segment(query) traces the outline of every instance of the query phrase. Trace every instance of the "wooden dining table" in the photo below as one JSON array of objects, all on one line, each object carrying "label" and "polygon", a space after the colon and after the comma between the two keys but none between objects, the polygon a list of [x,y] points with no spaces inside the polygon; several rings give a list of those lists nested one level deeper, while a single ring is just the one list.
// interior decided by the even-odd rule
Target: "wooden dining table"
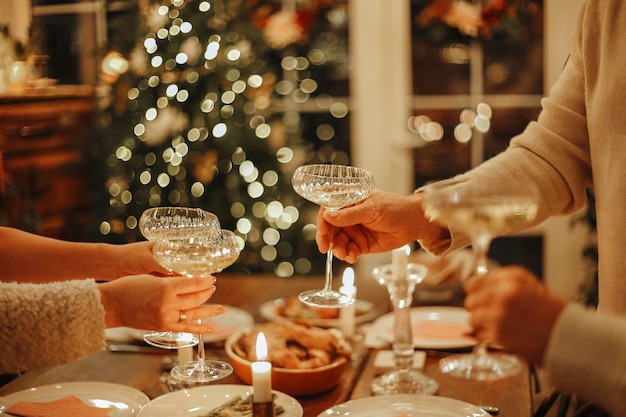
[{"label": "wooden dining table", "polygon": [[[166,387],[160,380],[167,359],[175,359],[176,354],[171,351],[154,349],[144,353],[147,344],[138,341],[125,346],[139,348],[137,352],[104,351],[95,353],[73,363],[28,371],[0,387],[0,396],[39,386],[76,381],[95,381],[115,383],[133,387],[154,398],[167,392]],[[497,407],[499,417],[531,417],[533,412],[533,383],[529,367],[524,364],[521,372],[513,376],[493,381],[481,381],[467,380],[443,374],[439,371],[438,360],[452,352],[428,349],[423,372],[436,380],[439,385],[438,395],[459,400],[476,405]],[[223,273],[218,275],[217,290],[209,302],[232,306],[248,311],[257,323],[267,321],[260,313],[259,308],[265,302],[298,294],[302,290],[316,288],[323,284],[323,277],[293,277],[283,278],[268,274],[233,274]],[[358,356],[347,368],[343,377],[336,386],[320,394],[295,397],[304,409],[304,417],[315,417],[329,408],[344,402],[371,396],[371,383],[379,371],[373,364],[378,348],[362,348]],[[389,298],[385,289],[377,285],[372,278],[356,276],[355,280],[358,287],[359,300],[369,301],[383,314],[390,310]],[[218,341],[206,345],[207,356],[228,360],[223,348],[223,342]],[[233,374],[215,383],[224,384],[246,384]],[[452,305],[460,303],[457,296],[443,304]]]}]

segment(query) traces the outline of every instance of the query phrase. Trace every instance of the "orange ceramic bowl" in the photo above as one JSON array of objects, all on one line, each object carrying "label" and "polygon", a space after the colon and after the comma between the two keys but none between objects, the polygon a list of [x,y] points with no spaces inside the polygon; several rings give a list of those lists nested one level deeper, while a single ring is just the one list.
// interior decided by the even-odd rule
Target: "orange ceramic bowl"
[{"label": "orange ceramic bowl", "polygon": [[[344,357],[338,357],[335,361],[327,365],[315,368],[307,369],[292,369],[272,367],[272,389],[294,396],[305,396],[320,393],[328,390],[337,385],[340,381],[344,371],[348,364],[348,360]],[[233,350],[233,346],[244,333],[240,331],[231,335],[227,340],[225,344],[225,350],[234,369],[235,374],[244,382],[251,385],[252,381],[251,362],[241,357]]]}]

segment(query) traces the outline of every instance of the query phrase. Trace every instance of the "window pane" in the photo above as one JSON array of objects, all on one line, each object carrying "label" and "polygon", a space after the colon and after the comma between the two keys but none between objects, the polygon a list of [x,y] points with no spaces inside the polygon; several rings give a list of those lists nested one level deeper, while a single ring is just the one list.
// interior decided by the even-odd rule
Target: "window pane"
[{"label": "window pane", "polygon": [[420,36],[419,32],[414,32],[412,44],[413,74],[413,95],[422,95],[461,94],[470,94],[470,84],[469,47],[466,43],[433,44]]},{"label": "window pane", "polygon": [[91,84],[95,79],[97,66],[96,62],[95,33],[95,15],[90,13],[83,14],[66,14],[33,16],[33,27],[41,33],[43,54],[48,55],[49,59],[47,66],[47,77],[58,79],[61,84]]},{"label": "window pane", "polygon": [[543,42],[541,36],[532,36],[528,32],[524,36],[506,41],[495,41],[485,42],[483,47],[484,55],[484,88],[486,94],[543,94]]},{"label": "window pane", "polygon": [[530,121],[537,119],[540,109],[538,106],[537,108],[497,109],[493,109],[490,130],[484,135],[484,159],[488,159],[501,152],[507,147],[509,142],[512,137],[522,132]]},{"label": "window pane", "polygon": [[[476,2],[461,0],[452,2],[437,0],[411,0],[413,77],[413,95],[454,94],[470,94],[470,80],[473,75],[483,77],[483,91],[471,91],[476,94],[541,94],[543,90],[542,82],[543,76],[543,0],[511,0],[504,2]],[[479,59],[481,65],[472,69],[480,68],[481,74],[470,74],[471,59]]]},{"label": "window pane", "polygon": [[470,168],[470,144],[466,143],[461,143],[456,140],[453,133],[456,126],[459,122],[459,109],[452,110],[428,110],[420,111],[419,115],[428,117],[433,121],[439,123],[443,128],[443,137],[439,140],[428,142],[424,141],[417,133],[416,140],[420,142],[424,145],[414,149],[413,153],[415,177],[415,186],[418,187],[429,181],[445,178],[464,172]]}]

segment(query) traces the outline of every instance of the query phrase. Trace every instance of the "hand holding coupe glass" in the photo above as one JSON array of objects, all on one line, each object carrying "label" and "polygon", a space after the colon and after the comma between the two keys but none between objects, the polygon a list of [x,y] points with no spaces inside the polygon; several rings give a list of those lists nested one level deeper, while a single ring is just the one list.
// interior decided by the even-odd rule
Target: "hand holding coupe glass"
[{"label": "hand holding coupe glass", "polygon": [[[423,188],[423,208],[426,216],[454,230],[463,232],[470,237],[475,255],[475,276],[481,277],[487,274],[488,252],[492,239],[498,235],[512,231],[533,221],[537,212],[538,196],[533,186],[502,189],[496,192],[488,187],[472,185],[465,181],[452,179],[433,184]],[[442,360],[440,366],[442,372],[468,379],[491,380],[514,375],[522,368],[516,356],[499,353],[488,353],[487,348],[488,342],[478,343],[471,354],[452,355]]]},{"label": "hand holding coupe glass", "polygon": [[[207,277],[214,273],[219,272],[234,263],[239,255],[239,248],[234,233],[221,228],[216,216],[200,209],[179,207],[165,207],[146,210],[140,220],[140,228],[145,237],[155,242],[153,252],[156,260],[168,270],[189,277]],[[172,370],[172,375],[181,381],[202,383],[224,378],[232,372],[232,367],[224,361],[206,361],[202,334],[193,337],[184,333],[150,332],[143,336],[146,342],[160,347],[169,348],[198,345],[198,360],[179,365]]]},{"label": "hand holding coupe glass", "polygon": [[[330,211],[335,211],[368,198],[374,187],[374,178],[370,172],[359,168],[347,166],[327,164],[314,164],[299,167],[295,172],[292,179],[292,184],[296,192],[304,198],[325,208]],[[325,285],[323,289],[306,291],[299,295],[299,299],[306,304],[316,307],[327,308],[338,308],[345,307],[355,302],[354,297],[332,290],[332,262],[333,254],[331,241],[327,256],[325,274]]]}]

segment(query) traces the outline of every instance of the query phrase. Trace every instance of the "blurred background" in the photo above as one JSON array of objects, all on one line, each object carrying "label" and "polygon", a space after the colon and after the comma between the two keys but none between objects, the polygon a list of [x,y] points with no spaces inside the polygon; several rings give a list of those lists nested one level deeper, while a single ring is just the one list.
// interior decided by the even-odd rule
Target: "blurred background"
[{"label": "blurred background", "polygon": [[[316,207],[294,194],[289,179],[297,166],[312,163],[350,164],[372,170],[378,188],[407,194],[427,182],[458,174],[495,155],[540,112],[540,98],[548,92],[565,62],[581,0],[401,0],[379,1],[335,0],[135,0],[128,1],[0,0],[0,153],[0,223],[63,239],[122,242],[142,239],[136,222],[147,207],[172,205],[199,206],[217,214],[224,227],[235,231],[245,248],[235,268],[253,273],[271,273],[281,277],[321,274],[325,262],[314,243]],[[553,219],[529,231],[494,241],[490,255],[497,263],[522,263],[537,273],[550,287],[567,298],[578,297],[594,271],[586,255],[593,244],[593,220],[586,209],[571,216]],[[364,256],[354,267],[364,275],[386,259],[387,254]]]}]

